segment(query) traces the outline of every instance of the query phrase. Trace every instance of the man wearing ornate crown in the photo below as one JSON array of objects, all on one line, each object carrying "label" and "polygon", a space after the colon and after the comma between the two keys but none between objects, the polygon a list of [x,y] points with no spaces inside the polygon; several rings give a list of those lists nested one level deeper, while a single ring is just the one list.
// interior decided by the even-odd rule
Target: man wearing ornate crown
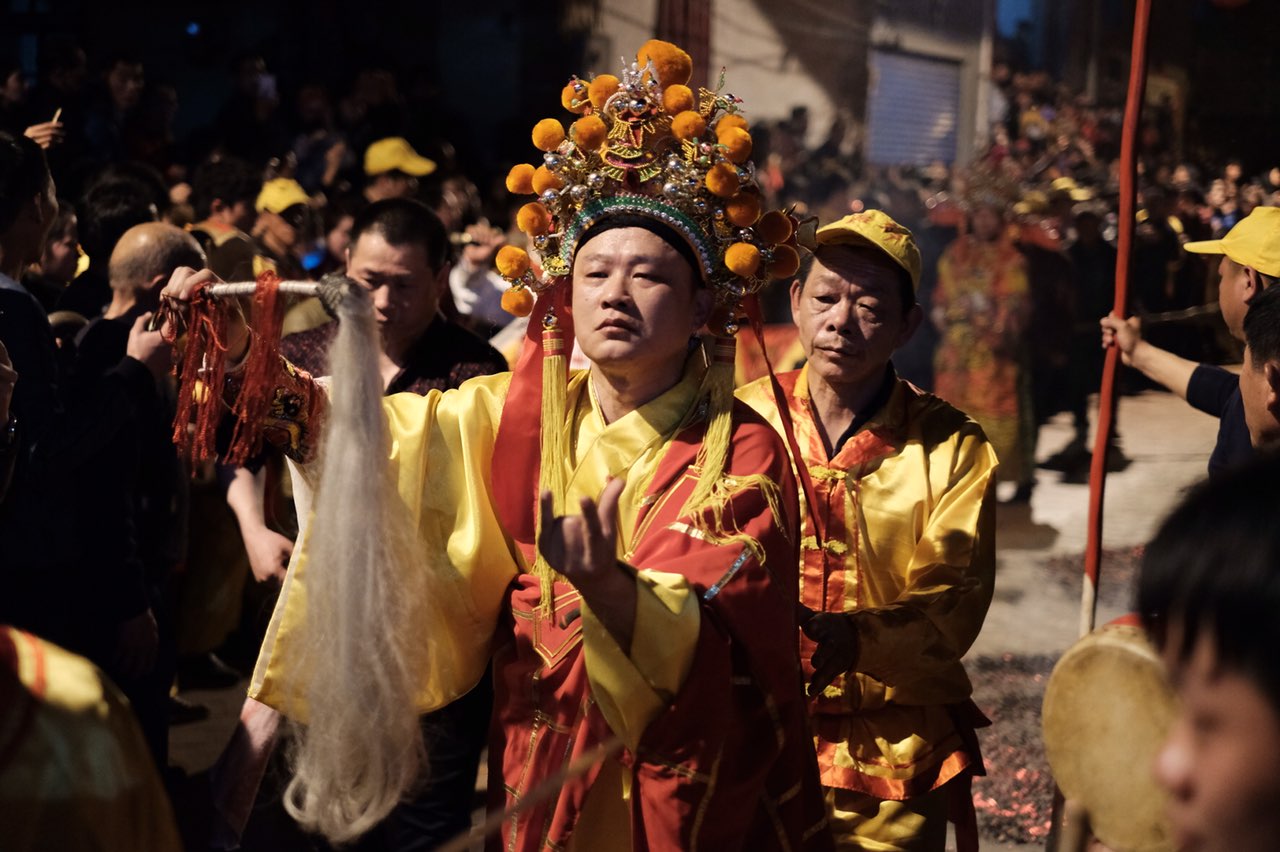
[{"label": "man wearing ornate crown", "polygon": [[[496,692],[489,783],[505,849],[822,849],[830,846],[799,674],[795,613],[798,534],[794,482],[783,444],[766,422],[732,398],[733,338],[741,304],[771,277],[794,275],[798,260],[788,217],[762,213],[749,159],[751,140],[733,98],[688,87],[691,59],[672,44],[652,41],[623,76],[570,81],[561,102],[579,116],[567,134],[555,119],[541,121],[532,134],[544,164],[514,168],[507,186],[539,195],[517,217],[536,250],[505,249],[497,266],[514,285],[504,301],[515,312],[532,312],[529,337],[514,373],[472,380],[454,391],[376,398],[342,361],[361,362],[358,331],[373,325],[366,299],[356,290],[328,294],[342,318],[329,395],[301,371],[273,367],[264,434],[299,462],[302,478],[318,483],[309,526],[270,627],[250,692],[300,723],[287,804],[303,824],[339,841],[358,835],[388,811],[420,771],[417,716],[468,691],[492,657]],[[237,400],[259,368],[242,322],[218,325],[212,274],[187,270],[165,287],[171,317],[201,322],[213,345],[185,353],[216,388],[219,341],[232,363],[248,352],[245,367],[229,369],[224,397]],[[569,373],[564,356],[574,338],[592,365]],[[314,450],[322,421],[327,435],[317,461]]]},{"label": "man wearing ornate crown", "polygon": [[[976,852],[977,842],[969,779],[983,772],[973,728],[987,724],[970,699],[971,686],[960,661],[980,629],[993,593],[995,453],[977,424],[952,406],[898,378],[890,360],[923,320],[915,294],[922,261],[911,233],[880,210],[868,210],[815,229],[813,220],[802,226],[799,242],[815,255],[808,275],[791,283],[791,307],[807,359],[805,368],[779,377],[811,487],[802,525],[800,602],[805,608],[801,656],[805,666],[818,759],[838,849],[943,851],[949,814],[957,820],[957,849]],[[768,380],[744,387],[738,396],[784,429]]]}]

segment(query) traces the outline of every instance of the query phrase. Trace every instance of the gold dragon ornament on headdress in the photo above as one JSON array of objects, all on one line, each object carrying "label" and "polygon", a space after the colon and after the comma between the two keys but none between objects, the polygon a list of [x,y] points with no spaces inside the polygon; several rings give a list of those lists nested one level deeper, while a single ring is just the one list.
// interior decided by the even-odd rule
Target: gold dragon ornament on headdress
[{"label": "gold dragon ornament on headdress", "polygon": [[503,307],[519,317],[530,313],[533,296],[570,272],[578,241],[586,230],[607,216],[632,213],[662,221],[688,242],[699,262],[701,278],[714,290],[715,306],[708,327],[716,334],[733,336],[737,329],[737,311],[742,298],[756,292],[770,280],[794,275],[800,265],[792,219],[779,210],[765,214],[751,161],[752,139],[735,97],[701,88],[696,94],[688,85],[693,65],[690,56],[672,43],[652,39],[638,51],[636,61],[619,77],[604,73],[587,82],[574,76],[560,94],[563,108],[580,116],[567,131],[557,118],[539,120],[532,132],[533,145],[544,152],[542,165],[519,164],[508,173],[505,186],[513,193],[539,196],[519,209],[516,226],[531,238],[542,276],[538,276],[526,250],[506,246],[497,257],[498,272],[512,285],[503,298]]}]

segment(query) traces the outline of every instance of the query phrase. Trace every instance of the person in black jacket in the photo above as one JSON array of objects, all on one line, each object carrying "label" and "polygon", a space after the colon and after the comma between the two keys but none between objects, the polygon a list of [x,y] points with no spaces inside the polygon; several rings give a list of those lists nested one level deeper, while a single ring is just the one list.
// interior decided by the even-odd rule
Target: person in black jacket
[{"label": "person in black jacket", "polygon": [[[27,138],[0,133],[0,334],[17,377],[2,438],[13,447],[13,472],[8,494],[0,508],[0,621],[20,627],[91,658],[126,689],[153,668],[158,632],[146,592],[142,569],[117,525],[129,522],[114,480],[129,462],[111,451],[132,424],[136,411],[156,393],[152,368],[159,369],[168,355],[159,334],[145,332],[145,317],[131,328],[126,354],[90,393],[65,398],[58,372],[55,342],[42,307],[17,281],[24,268],[38,256],[57,209],[54,185],[41,149]],[[164,744],[158,735],[151,742],[161,758]]]},{"label": "person in black jacket", "polygon": [[[1220,423],[1216,444],[1209,461],[1209,475],[1217,475],[1254,457],[1237,376],[1219,367],[1195,363],[1143,340],[1138,318],[1122,320],[1112,314],[1101,319],[1103,346],[1119,345],[1124,362],[1173,391],[1201,411],[1219,417]],[[1191,252],[1221,255],[1219,304],[1226,326],[1234,338],[1244,340],[1243,322],[1247,309],[1257,296],[1280,280],[1280,208],[1258,207],[1220,240],[1187,243],[1184,248]]]}]

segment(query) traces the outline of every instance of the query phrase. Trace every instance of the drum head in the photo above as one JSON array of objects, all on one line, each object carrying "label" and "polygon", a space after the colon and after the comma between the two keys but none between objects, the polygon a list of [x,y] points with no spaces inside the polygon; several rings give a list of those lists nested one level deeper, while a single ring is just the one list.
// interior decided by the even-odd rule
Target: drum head
[{"label": "drum head", "polygon": [[1078,802],[1087,812],[1092,830],[1099,840],[1118,852],[1143,852],[1174,849],[1171,833],[1165,818],[1165,796],[1152,777],[1153,762],[1175,715],[1175,697],[1163,673],[1162,663],[1139,627],[1109,625],[1080,640],[1067,651],[1055,667],[1047,685],[1043,707],[1043,727],[1046,756],[1059,787],[1067,798]]}]

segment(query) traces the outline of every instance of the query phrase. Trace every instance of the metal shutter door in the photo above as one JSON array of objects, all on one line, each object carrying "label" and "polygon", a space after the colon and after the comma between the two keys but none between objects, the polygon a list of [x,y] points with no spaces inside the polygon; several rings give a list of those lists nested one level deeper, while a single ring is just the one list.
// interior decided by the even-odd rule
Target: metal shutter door
[{"label": "metal shutter door", "polygon": [[958,62],[882,50],[871,50],[871,87],[868,112],[870,141],[868,159],[875,164],[924,164],[938,160],[951,164],[956,158],[956,132],[959,112],[960,66]]}]

